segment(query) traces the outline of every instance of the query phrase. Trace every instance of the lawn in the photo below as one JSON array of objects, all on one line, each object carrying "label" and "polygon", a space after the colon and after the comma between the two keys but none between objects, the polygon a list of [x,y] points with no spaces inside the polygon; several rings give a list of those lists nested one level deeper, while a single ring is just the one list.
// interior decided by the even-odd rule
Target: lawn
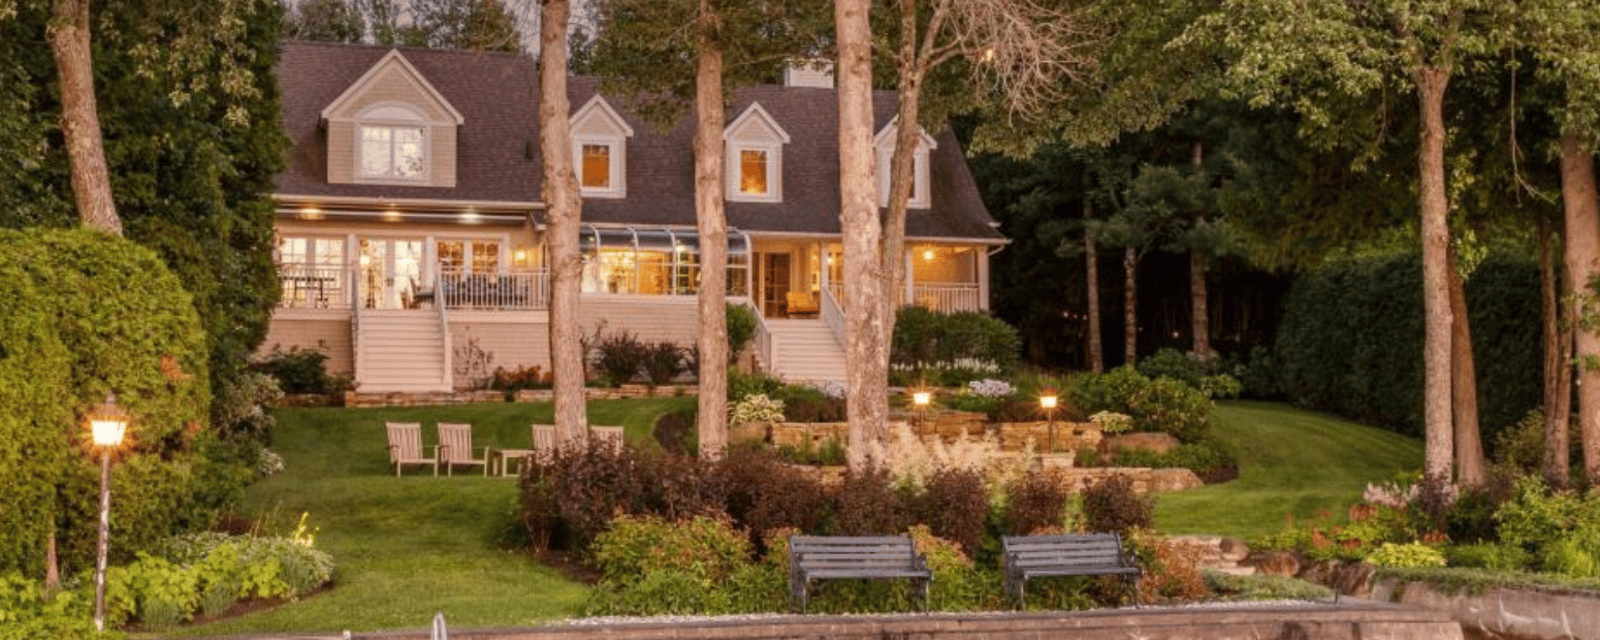
[{"label": "lawn", "polygon": [[[474,469],[449,479],[414,470],[396,479],[387,465],[383,421],[422,421],[425,444],[433,443],[435,421],[473,423],[475,445],[524,449],[529,442],[528,424],[552,420],[549,403],[500,403],[435,407],[359,409],[280,409],[273,448],[287,460],[286,471],[250,488],[244,513],[288,530],[303,512],[318,529],[317,544],[332,554],[339,566],[333,590],[264,612],[160,634],[164,637],[424,629],[435,611],[444,611],[453,629],[525,626],[573,615],[587,589],[524,555],[502,550],[497,539],[515,527],[516,491],[513,479],[483,477]],[[1241,478],[1225,484],[1159,495],[1157,523],[1162,532],[1220,534],[1247,539],[1280,529],[1286,512],[1303,519],[1323,510],[1339,510],[1358,499],[1365,485],[1421,466],[1420,441],[1278,404],[1234,402],[1220,404],[1214,416],[1214,433],[1236,451],[1242,466]],[[693,408],[694,398],[591,402],[591,423],[624,425],[628,441],[649,446],[652,420],[666,410]]]},{"label": "lawn", "polygon": [[1422,441],[1329,416],[1297,410],[1282,404],[1250,402],[1220,402],[1213,415],[1213,433],[1237,454],[1241,468],[1240,478],[1230,482],[1186,491],[1159,494],[1156,513],[1158,530],[1171,534],[1218,534],[1247,540],[1282,529],[1287,514],[1300,522],[1328,510],[1341,517],[1344,508],[1360,499],[1367,483],[1391,480],[1400,472],[1420,470],[1422,462]]},{"label": "lawn", "polygon": [[[272,521],[280,530],[291,528],[302,512],[317,529],[316,544],[333,555],[338,565],[334,590],[264,612],[160,634],[163,638],[292,632],[366,631],[426,628],[435,612],[444,611],[452,628],[525,626],[572,615],[588,589],[524,555],[501,550],[496,540],[508,528],[518,526],[513,518],[517,495],[514,478],[484,478],[476,468],[452,477],[432,477],[427,470],[408,470],[405,477],[395,478],[387,461],[384,421],[421,421],[426,445],[434,443],[434,422],[471,422],[476,446],[528,448],[530,422],[551,422],[551,404],[507,403],[408,408],[350,409],[280,409],[272,448],[286,459],[286,470],[250,488],[243,514]],[[653,417],[668,409],[694,406],[693,397],[592,402],[589,410],[592,424],[623,424],[630,442],[649,443]]]}]

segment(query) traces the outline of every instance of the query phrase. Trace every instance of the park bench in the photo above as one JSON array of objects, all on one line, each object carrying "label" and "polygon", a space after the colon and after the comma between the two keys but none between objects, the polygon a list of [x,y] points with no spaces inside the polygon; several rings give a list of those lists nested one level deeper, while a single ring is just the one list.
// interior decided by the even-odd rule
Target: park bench
[{"label": "park bench", "polygon": [[1123,548],[1119,535],[1115,533],[1085,533],[1076,534],[1033,536],[1006,536],[1002,538],[1002,560],[1004,567],[1006,592],[1018,609],[1023,608],[1025,583],[1029,579],[1037,577],[1105,575],[1121,575],[1129,578],[1135,608],[1139,605],[1138,584],[1140,569],[1132,554]]},{"label": "park bench", "polygon": [[925,609],[932,575],[923,556],[917,553],[912,540],[905,536],[869,536],[863,537],[794,535],[789,538],[790,606],[792,612],[797,601],[802,614],[808,609],[810,586],[813,581],[829,579],[908,579]]}]

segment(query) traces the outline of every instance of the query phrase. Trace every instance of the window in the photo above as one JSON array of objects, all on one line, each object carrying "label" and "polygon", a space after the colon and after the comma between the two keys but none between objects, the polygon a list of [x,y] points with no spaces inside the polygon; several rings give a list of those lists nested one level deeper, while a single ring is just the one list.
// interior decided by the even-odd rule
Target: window
[{"label": "window", "polygon": [[612,184],[611,173],[611,146],[603,144],[582,144],[581,171],[581,186],[586,189],[610,190]]},{"label": "window", "polygon": [[[586,225],[578,241],[585,260],[581,282],[582,292],[650,294],[654,295],[694,295],[698,292],[700,276],[699,240],[695,232],[662,228],[595,228]],[[728,233],[727,294],[735,296],[748,295],[749,240],[743,233],[730,229]]]},{"label": "window", "polygon": [[362,178],[409,180],[420,180],[425,177],[424,153],[423,149],[424,131],[422,127],[365,125],[361,127],[360,174]]},{"label": "window", "polygon": [[[912,155],[911,188],[908,204],[909,208],[924,209],[931,207],[931,196],[929,166],[929,156],[932,149],[936,148],[937,143],[924,132],[920,132],[915,149]],[[891,167],[897,127],[896,122],[891,122],[876,135],[875,139],[879,202],[880,206],[888,206],[891,178]]]},{"label": "window", "polygon": [[589,198],[621,198],[626,196],[626,139],[633,135],[632,128],[597,94],[569,118],[572,129],[573,159],[582,196]]},{"label": "window", "polygon": [[344,299],[343,290],[346,277],[345,242],[344,238],[283,236],[278,241],[278,268],[282,293],[279,306],[295,308],[342,306]]},{"label": "window", "polygon": [[744,194],[756,196],[765,196],[769,193],[768,174],[768,154],[765,150],[743,149],[740,153],[739,191]]},{"label": "window", "polygon": [[498,240],[475,239],[473,240],[437,240],[436,245],[437,260],[442,273],[459,273],[463,272],[492,274],[500,271],[501,244]]},{"label": "window", "polygon": [[723,131],[726,147],[725,166],[729,167],[726,179],[726,197],[731,201],[754,202],[778,202],[782,200],[782,149],[790,140],[789,136],[758,103],[753,103]]}]

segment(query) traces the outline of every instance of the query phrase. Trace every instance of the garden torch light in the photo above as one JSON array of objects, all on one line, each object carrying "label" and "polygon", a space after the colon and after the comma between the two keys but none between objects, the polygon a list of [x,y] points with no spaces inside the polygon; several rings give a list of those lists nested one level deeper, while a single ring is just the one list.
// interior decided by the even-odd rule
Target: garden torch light
[{"label": "garden torch light", "polygon": [[1041,408],[1047,413],[1047,425],[1049,441],[1049,451],[1054,454],[1056,450],[1054,435],[1053,412],[1057,405],[1058,398],[1054,395],[1044,395],[1039,398]]},{"label": "garden torch light", "polygon": [[920,423],[923,413],[927,408],[931,401],[931,392],[925,390],[917,391],[912,394],[913,401]]},{"label": "garden torch light", "polygon": [[117,405],[114,393],[108,392],[105,401],[93,409],[88,416],[94,444],[101,449],[102,464],[96,578],[94,623],[97,631],[104,631],[105,593],[105,576],[107,560],[109,529],[110,475],[110,451],[121,443],[129,421],[126,412]]}]

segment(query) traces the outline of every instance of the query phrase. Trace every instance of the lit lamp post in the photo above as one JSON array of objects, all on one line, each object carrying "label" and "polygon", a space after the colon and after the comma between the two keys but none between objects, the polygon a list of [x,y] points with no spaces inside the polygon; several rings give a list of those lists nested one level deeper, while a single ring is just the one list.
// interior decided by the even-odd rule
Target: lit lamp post
[{"label": "lit lamp post", "polygon": [[1047,415],[1047,425],[1049,441],[1049,453],[1055,453],[1056,449],[1054,437],[1053,412],[1057,405],[1058,398],[1054,395],[1045,395],[1040,397],[1040,405]]},{"label": "lit lamp post", "polygon": [[93,409],[88,417],[94,443],[101,451],[102,465],[96,579],[94,623],[97,631],[104,631],[105,593],[105,577],[108,547],[109,526],[110,478],[110,451],[121,443],[129,420],[126,412],[116,404],[114,393],[108,393],[105,401]]},{"label": "lit lamp post", "polygon": [[913,402],[918,418],[917,422],[921,422],[924,413],[931,401],[931,392],[924,390],[912,393]]}]

